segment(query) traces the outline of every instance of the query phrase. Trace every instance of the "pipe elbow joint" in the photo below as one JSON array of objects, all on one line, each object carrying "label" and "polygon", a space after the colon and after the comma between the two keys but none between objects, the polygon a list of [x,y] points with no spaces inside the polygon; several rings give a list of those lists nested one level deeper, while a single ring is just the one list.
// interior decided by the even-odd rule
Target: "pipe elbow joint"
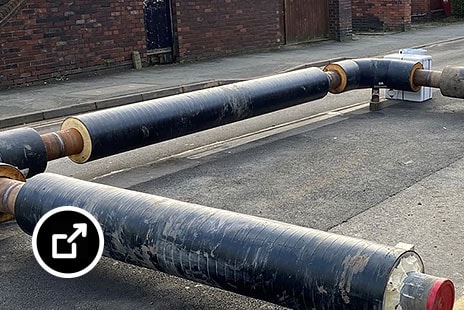
[{"label": "pipe elbow joint", "polygon": [[385,87],[408,91],[418,91],[421,86],[414,83],[414,72],[419,69],[423,69],[421,62],[412,62],[408,61],[384,59],[366,58],[367,59],[346,60],[327,65],[324,69],[325,72],[336,72],[340,77],[340,84],[334,87],[331,87],[330,92],[335,93],[339,93],[355,89],[379,87]]}]

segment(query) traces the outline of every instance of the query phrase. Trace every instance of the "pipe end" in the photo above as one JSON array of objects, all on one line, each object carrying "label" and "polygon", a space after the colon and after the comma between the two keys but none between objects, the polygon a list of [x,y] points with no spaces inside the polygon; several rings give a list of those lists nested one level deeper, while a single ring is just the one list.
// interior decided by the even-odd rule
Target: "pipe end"
[{"label": "pipe end", "polygon": [[422,63],[418,62],[416,63],[415,63],[411,70],[409,78],[409,82],[411,90],[414,92],[418,92],[421,88],[422,87],[421,85],[417,85],[414,80],[415,72],[418,70],[422,70],[423,68],[423,67]]},{"label": "pipe end", "polygon": [[455,296],[455,289],[453,284],[450,280],[446,279],[437,279],[431,288],[427,301],[426,310],[452,310],[453,308]]},{"label": "pipe end", "polygon": [[[4,163],[0,163],[0,178],[18,181],[25,182],[26,180],[23,174],[22,174],[20,170],[13,166]],[[13,219],[14,215],[10,213],[8,213],[0,212],[0,223],[8,221]],[[4,199],[0,197],[0,209],[3,209],[7,207],[5,206],[7,202],[2,200]],[[2,190],[4,189],[0,188],[0,192],[4,191]]]},{"label": "pipe end", "polygon": [[345,89],[347,85],[347,75],[345,71],[342,66],[336,63],[332,63],[324,67],[323,71],[326,72],[334,72],[338,74],[340,78],[340,80],[338,86],[334,87],[333,88],[331,84],[330,92],[335,94],[342,93]]},{"label": "pipe end", "polygon": [[82,121],[74,117],[69,117],[64,120],[61,126],[61,131],[69,130],[73,129],[78,131],[82,139],[82,148],[81,152],[77,154],[69,155],[69,158],[73,161],[80,164],[87,162],[90,158],[92,154],[92,140],[89,132],[87,128]]},{"label": "pipe end", "polygon": [[26,180],[24,176],[19,169],[11,165],[3,163],[0,163],[0,178],[6,178],[18,181],[25,182]]},{"label": "pipe end", "polygon": [[400,292],[400,309],[416,310],[452,310],[453,308],[455,296],[455,289],[453,284],[450,280],[429,275],[418,272],[410,272],[404,280]]}]

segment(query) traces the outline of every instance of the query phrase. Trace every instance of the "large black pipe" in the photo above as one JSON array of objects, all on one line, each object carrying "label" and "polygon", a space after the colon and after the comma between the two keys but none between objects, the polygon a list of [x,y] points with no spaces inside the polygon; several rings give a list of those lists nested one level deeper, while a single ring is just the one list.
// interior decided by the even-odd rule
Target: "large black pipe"
[{"label": "large black pipe", "polygon": [[[331,87],[329,75],[317,68],[306,69],[199,91],[86,114],[67,119],[63,124],[62,129],[77,128],[83,137],[85,146],[81,154],[70,156],[74,160],[80,163],[104,157],[211,128],[296,105],[324,97]],[[374,59],[344,60],[336,64],[335,67],[327,66],[325,71],[336,71],[342,78],[343,91],[382,85],[401,90],[417,90],[421,87],[413,84],[413,72],[423,67],[420,63],[394,60]],[[339,67],[343,70],[334,70]]]},{"label": "large black pipe", "polygon": [[[52,174],[41,174],[30,179],[22,185],[15,199],[14,207],[17,223],[26,233],[31,234],[42,215],[54,208],[67,205],[80,207],[94,215],[102,226],[105,241],[104,255],[121,261],[167,273],[248,296],[297,309],[384,309],[385,298],[389,298],[389,305],[397,305],[401,299],[398,291],[388,279],[401,279],[407,276],[401,263],[406,260],[406,267],[417,266],[410,271],[423,272],[423,266],[419,256],[414,252],[384,246],[361,240],[265,219],[178,201],[166,198],[101,185]],[[448,284],[445,291],[452,292],[452,284]],[[399,275],[392,277],[392,273],[400,271]]]},{"label": "large black pipe", "polygon": [[77,162],[84,162],[119,153],[166,140],[278,110],[324,97],[329,92],[329,76],[318,68],[310,68],[297,71],[193,92],[169,97],[142,102],[131,105],[104,110],[69,118],[63,122],[62,129],[77,128],[80,132],[84,139],[85,147],[81,154],[70,157]]}]

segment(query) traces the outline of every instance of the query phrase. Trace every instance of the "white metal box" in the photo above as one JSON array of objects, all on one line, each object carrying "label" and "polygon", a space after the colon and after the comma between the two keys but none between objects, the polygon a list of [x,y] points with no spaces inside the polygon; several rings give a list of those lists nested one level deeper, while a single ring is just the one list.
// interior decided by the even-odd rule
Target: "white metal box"
[{"label": "white metal box", "polygon": [[[432,70],[432,57],[426,54],[426,50],[420,49],[401,49],[398,54],[393,54],[385,55],[383,59],[397,59],[401,60],[421,62],[424,68],[425,69]],[[413,92],[391,89],[385,90],[385,99],[393,99],[411,101],[422,102],[432,98],[432,89],[429,87],[423,87],[417,92]]]}]

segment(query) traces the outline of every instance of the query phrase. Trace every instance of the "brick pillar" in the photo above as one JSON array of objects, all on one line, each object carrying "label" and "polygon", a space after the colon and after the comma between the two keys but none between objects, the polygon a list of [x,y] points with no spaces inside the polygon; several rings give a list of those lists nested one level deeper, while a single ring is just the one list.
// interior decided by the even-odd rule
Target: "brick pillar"
[{"label": "brick pillar", "polygon": [[352,33],[352,15],[351,0],[329,0],[329,34],[332,39],[339,41],[343,41],[351,39]]}]

